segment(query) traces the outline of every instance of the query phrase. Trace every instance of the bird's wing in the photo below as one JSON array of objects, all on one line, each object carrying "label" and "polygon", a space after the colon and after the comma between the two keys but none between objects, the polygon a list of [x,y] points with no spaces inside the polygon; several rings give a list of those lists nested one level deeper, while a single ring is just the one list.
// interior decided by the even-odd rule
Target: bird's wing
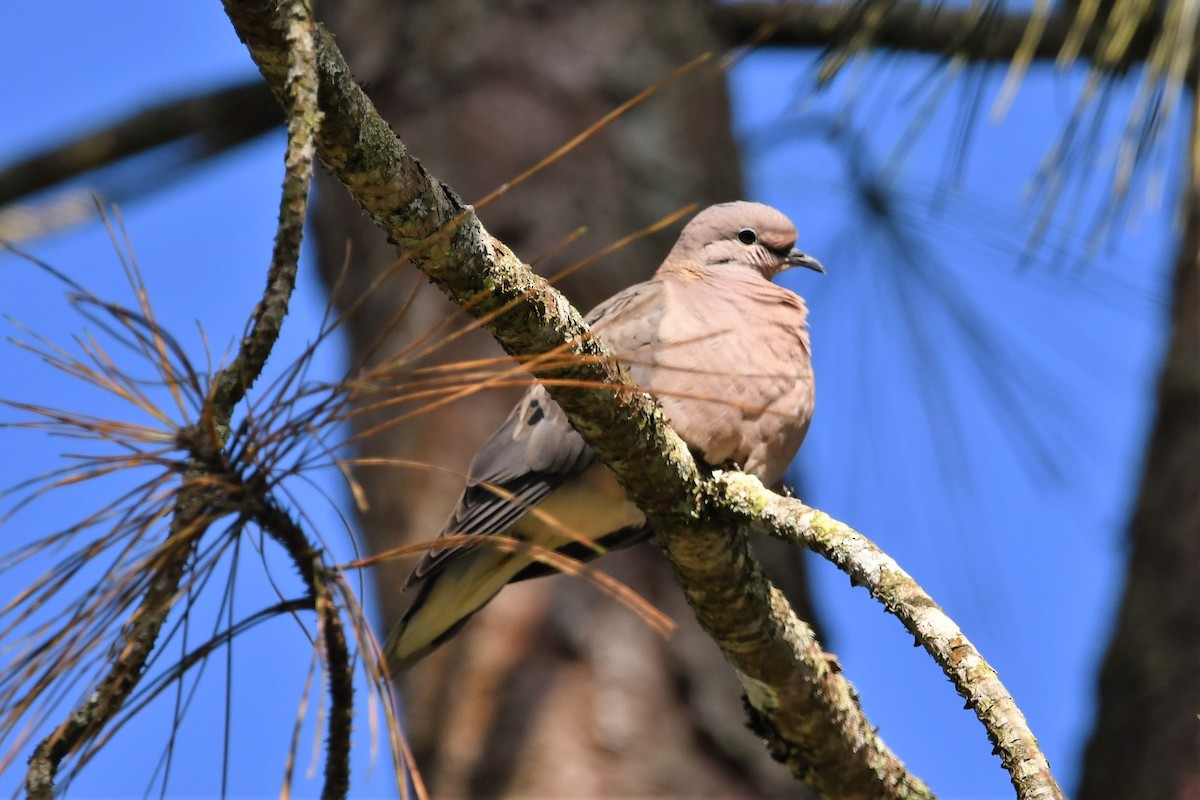
[{"label": "bird's wing", "polygon": [[[582,475],[593,462],[595,454],[569,422],[565,414],[539,383],[531,387],[472,460],[467,485],[441,534],[499,534],[566,483]],[[618,356],[653,344],[662,311],[663,289],[658,281],[649,281],[625,289],[597,306],[585,318]],[[440,569],[468,548],[432,548],[419,562],[405,584],[406,589]]]}]

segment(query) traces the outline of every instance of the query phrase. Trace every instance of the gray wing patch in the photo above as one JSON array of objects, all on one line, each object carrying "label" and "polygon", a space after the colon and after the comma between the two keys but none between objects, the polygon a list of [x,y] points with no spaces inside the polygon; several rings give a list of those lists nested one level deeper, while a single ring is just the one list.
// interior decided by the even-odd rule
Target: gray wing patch
[{"label": "gray wing patch", "polygon": [[[571,478],[583,473],[594,460],[594,454],[541,385],[531,387],[507,418],[471,461],[467,486],[441,534],[499,534]],[[652,280],[628,288],[596,306],[585,318],[618,355],[631,353],[652,343],[662,315],[661,283]],[[454,547],[429,549],[403,586],[405,590],[443,568],[452,559],[464,553],[469,548]]]},{"label": "gray wing patch", "polygon": [[[593,452],[569,423],[565,415],[539,384],[529,390],[500,427],[482,447],[471,463],[467,485],[441,535],[501,533],[570,478],[583,472],[594,458]],[[423,557],[406,582],[405,589],[440,569],[451,559],[467,548],[432,549]]]}]

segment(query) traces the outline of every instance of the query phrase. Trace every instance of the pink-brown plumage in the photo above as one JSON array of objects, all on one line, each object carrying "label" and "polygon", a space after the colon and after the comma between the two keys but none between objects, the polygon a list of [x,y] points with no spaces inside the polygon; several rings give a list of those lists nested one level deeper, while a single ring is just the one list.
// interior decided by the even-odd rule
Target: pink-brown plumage
[{"label": "pink-brown plumage", "polygon": [[[697,215],[687,226],[653,278],[619,292],[587,314],[588,323],[629,369],[634,380],[660,400],[668,420],[697,456],[712,466],[738,466],[770,485],[779,481],[801,444],[813,412],[814,394],[805,303],[799,296],[770,282],[779,271],[800,265],[823,272],[822,265],[795,249],[796,229],[780,211],[758,203],[738,202],[713,206]],[[577,543],[580,534],[610,548],[630,545],[650,535],[643,517],[540,384],[532,387],[472,461],[469,482],[442,534],[503,534],[586,558],[593,552]],[[505,553],[489,546],[431,551],[417,566],[404,587],[418,589],[407,613],[392,632],[385,649],[392,669],[403,669],[445,640],[507,583],[549,571],[523,553]]]}]

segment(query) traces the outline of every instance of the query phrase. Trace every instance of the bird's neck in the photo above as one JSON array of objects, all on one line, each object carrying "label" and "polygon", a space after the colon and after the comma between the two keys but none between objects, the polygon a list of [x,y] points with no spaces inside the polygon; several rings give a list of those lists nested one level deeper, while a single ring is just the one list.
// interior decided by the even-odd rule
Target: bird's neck
[{"label": "bird's neck", "polygon": [[666,261],[657,272],[657,276],[690,282],[693,281],[756,280],[770,281],[770,276],[764,275],[762,271],[753,265],[735,262],[705,263],[692,260]]}]

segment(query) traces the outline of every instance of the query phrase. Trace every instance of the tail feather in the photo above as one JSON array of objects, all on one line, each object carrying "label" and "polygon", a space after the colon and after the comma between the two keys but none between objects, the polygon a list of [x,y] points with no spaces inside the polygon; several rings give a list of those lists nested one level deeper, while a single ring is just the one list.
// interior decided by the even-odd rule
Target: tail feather
[{"label": "tail feather", "polygon": [[[651,538],[651,529],[645,525],[624,527],[612,533],[599,537],[594,544],[574,541],[558,548],[557,553],[582,562],[591,562],[602,555],[594,545],[598,545],[606,553],[629,547]],[[533,560],[511,579],[510,583],[556,574],[561,571],[556,568],[541,561]]]},{"label": "tail feather", "polygon": [[389,636],[384,648],[389,668],[395,673],[403,672],[458,632],[465,623],[533,560],[529,556],[480,548],[475,553],[465,554],[436,572],[429,574],[419,586],[419,590],[412,603]]}]

